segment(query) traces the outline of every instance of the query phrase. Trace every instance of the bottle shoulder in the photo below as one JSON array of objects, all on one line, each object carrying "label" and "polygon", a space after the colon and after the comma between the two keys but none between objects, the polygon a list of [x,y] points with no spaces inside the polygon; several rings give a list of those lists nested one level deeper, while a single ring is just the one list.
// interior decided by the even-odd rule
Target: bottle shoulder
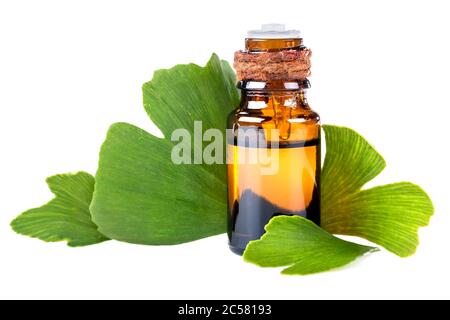
[{"label": "bottle shoulder", "polygon": [[320,124],[320,115],[315,111],[310,108],[288,108],[285,110],[279,111],[271,109],[251,109],[243,108],[239,107],[231,112],[228,117],[228,122],[243,122],[260,123],[277,120],[281,117],[288,120],[293,120],[289,122],[298,123],[303,123]]},{"label": "bottle shoulder", "polygon": [[320,138],[320,118],[318,113],[309,108],[295,108],[283,110],[281,112],[266,110],[251,110],[238,108],[229,115],[227,128],[238,134],[239,130],[244,129],[247,133],[249,129],[263,132],[269,141],[274,139],[273,130],[278,130],[280,140],[293,142],[298,141],[306,141],[315,140]]}]

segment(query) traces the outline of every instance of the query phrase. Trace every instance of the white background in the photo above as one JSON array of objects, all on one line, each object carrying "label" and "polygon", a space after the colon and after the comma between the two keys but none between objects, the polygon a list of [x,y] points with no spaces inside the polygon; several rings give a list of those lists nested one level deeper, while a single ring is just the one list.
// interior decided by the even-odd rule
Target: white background
[{"label": "white background", "polygon": [[[0,298],[246,298],[250,299],[271,298],[450,298],[450,275],[449,159],[448,146],[450,95],[449,91],[450,23],[447,1],[315,1],[100,1],[0,1]],[[10,221],[23,210],[42,205],[52,197],[43,180],[50,175],[80,170],[95,174],[99,149],[110,123],[126,121],[156,133],[142,107],[141,84],[151,79],[153,70],[190,62],[204,65],[213,51],[231,62],[235,50],[242,48],[246,30],[268,22],[281,22],[303,31],[305,42],[313,51],[313,73],[310,103],[321,115],[324,123],[344,125],[354,128],[369,140],[387,160],[388,167],[371,185],[407,180],[421,185],[433,199],[436,211],[429,227],[420,230],[421,244],[415,256],[404,260],[384,251],[363,259],[342,270],[306,277],[281,276],[276,269],[263,269],[246,263],[228,251],[225,235],[173,247],[155,247],[132,245],[112,241],[90,247],[71,249],[62,243],[50,244],[15,234],[9,227]]]}]

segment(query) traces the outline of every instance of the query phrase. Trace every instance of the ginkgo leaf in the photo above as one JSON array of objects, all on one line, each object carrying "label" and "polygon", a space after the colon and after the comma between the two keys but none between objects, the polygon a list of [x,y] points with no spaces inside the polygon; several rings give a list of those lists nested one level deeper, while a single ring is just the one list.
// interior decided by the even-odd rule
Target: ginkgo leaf
[{"label": "ginkgo leaf", "polygon": [[202,127],[204,131],[211,128],[225,130],[226,118],[230,112],[238,106],[239,92],[236,87],[236,79],[233,71],[227,62],[220,60],[214,53],[206,66],[202,67],[194,64],[178,65],[173,68],[158,70],[154,73],[153,79],[142,86],[144,108],[152,120],[162,132],[169,139],[174,130],[181,128],[187,129],[192,135],[194,131],[194,121],[202,121]]},{"label": "ginkgo leaf", "polygon": [[366,183],[374,178],[385,168],[386,164],[382,157],[364,138],[353,130],[349,128],[329,125],[322,125],[325,134],[326,148],[325,158],[321,174],[321,211],[325,221],[332,213],[330,208],[343,198],[361,189]]},{"label": "ginkgo leaf", "polygon": [[[175,244],[194,240],[226,232],[226,169],[224,164],[205,164],[177,165],[172,162],[171,151],[176,142],[170,140],[173,131],[180,128],[185,129],[194,137],[194,121],[201,121],[203,131],[212,128],[218,129],[223,133],[225,129],[226,117],[238,104],[239,95],[235,85],[234,75],[229,65],[213,55],[205,68],[193,64],[176,66],[172,69],[157,71],[152,80],[143,86],[145,108],[154,122],[164,134],[165,139],[159,139],[140,129],[128,124],[116,124],[111,127],[100,153],[99,169],[96,175],[96,187],[91,208],[93,219],[101,232],[111,238],[127,242],[158,245],[163,244]],[[193,142],[191,146],[192,159],[198,145]]]},{"label": "ginkgo leaf", "polygon": [[101,232],[113,239],[128,242],[146,244],[176,244],[222,233],[225,229],[226,204],[223,200],[225,181],[217,178],[199,165],[177,165],[169,161],[173,145],[169,140],[157,138],[134,126],[124,123],[113,124],[108,133],[108,136],[102,148],[94,199],[91,209],[94,220],[99,226]]},{"label": "ginkgo leaf", "polygon": [[28,210],[17,217],[11,224],[13,230],[18,233],[43,240],[48,242],[67,241],[67,245],[75,247],[99,243],[109,239],[97,231],[96,225],[92,222],[89,207],[91,201],[94,188],[94,179],[90,174],[83,172],[79,172],[75,174],[65,174],[57,175],[47,178],[47,183],[55,198],[46,204],[38,208]]},{"label": "ginkgo leaf", "polygon": [[324,125],[326,144],[326,155],[322,172],[321,189],[321,226],[330,233],[358,236],[369,240],[384,247],[390,251],[402,257],[410,256],[415,252],[418,245],[418,228],[428,225],[433,212],[433,205],[427,194],[418,186],[408,182],[404,182],[380,186],[365,190],[361,190],[365,183],[369,181],[381,172],[385,165],[384,160],[367,141],[354,131],[347,128],[328,125]]},{"label": "ginkgo leaf", "polygon": [[244,252],[244,260],[255,264],[262,267],[287,267],[281,273],[292,275],[306,275],[331,270],[345,265],[353,261],[357,258],[367,253],[378,250],[376,248],[360,245],[337,238],[328,233],[310,221],[302,217],[296,216],[278,216],[271,219],[265,228],[266,233],[262,236],[260,240],[251,241]]}]

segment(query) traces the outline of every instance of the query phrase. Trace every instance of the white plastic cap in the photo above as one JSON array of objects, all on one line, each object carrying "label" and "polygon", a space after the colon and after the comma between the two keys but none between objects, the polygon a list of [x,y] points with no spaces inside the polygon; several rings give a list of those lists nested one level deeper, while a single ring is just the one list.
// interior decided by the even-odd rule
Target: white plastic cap
[{"label": "white plastic cap", "polygon": [[301,34],[299,30],[286,30],[285,25],[283,24],[263,24],[260,30],[252,30],[248,31],[248,38],[259,39],[281,39],[296,38],[300,38]]}]

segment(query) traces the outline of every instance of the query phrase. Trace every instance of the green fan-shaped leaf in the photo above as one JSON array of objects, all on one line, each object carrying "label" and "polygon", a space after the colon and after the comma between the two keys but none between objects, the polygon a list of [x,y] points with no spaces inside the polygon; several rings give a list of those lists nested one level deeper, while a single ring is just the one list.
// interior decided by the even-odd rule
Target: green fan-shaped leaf
[{"label": "green fan-shaped leaf", "polygon": [[427,225],[433,212],[432,202],[427,195],[419,186],[405,182],[375,187],[367,190],[361,190],[365,183],[369,181],[382,171],[385,165],[384,160],[367,141],[351,129],[334,126],[326,125],[322,127],[325,131],[327,151],[323,168],[321,188],[322,196],[321,201],[322,227],[330,233],[359,236],[367,239],[382,246],[396,254],[403,257],[411,255],[415,252],[418,244],[418,228]]},{"label": "green fan-shaped leaf", "polygon": [[331,270],[345,265],[368,252],[376,251],[376,248],[364,246],[342,240],[328,233],[307,219],[297,216],[276,216],[265,227],[266,232],[260,240],[251,241],[244,253],[244,259],[249,262],[256,264],[262,267],[280,267],[289,266],[281,273],[292,275],[306,275]]},{"label": "green fan-shaped leaf", "polygon": [[234,73],[227,62],[220,60],[214,53],[205,68],[194,64],[178,65],[173,68],[156,71],[151,81],[143,84],[143,97],[144,107],[149,116],[162,132],[166,138],[170,138],[173,131],[183,127],[193,134],[194,128],[194,121],[198,120],[202,121],[203,130],[214,128],[225,130],[226,117],[238,104],[239,95],[236,86]]},{"label": "green fan-shaped leaf", "polygon": [[89,210],[89,206],[91,201],[94,188],[94,179],[90,174],[83,172],[79,172],[75,174],[65,174],[57,175],[47,178],[47,183],[55,198],[41,207],[29,210],[18,216],[11,224],[12,228],[18,233],[43,240],[48,242],[67,241],[68,245],[74,247],[99,243],[109,239],[97,231],[97,226],[92,222]]},{"label": "green fan-shaped leaf", "polygon": [[185,128],[194,136],[194,121],[202,121],[202,129],[216,128],[225,131],[226,116],[238,103],[238,92],[235,86],[234,74],[227,63],[219,60],[215,54],[204,68],[193,64],[177,66],[171,69],[157,71],[152,80],[143,86],[145,108],[151,118],[164,134],[164,139],[157,138],[140,129],[128,124],[116,124],[111,127],[100,154],[99,168],[96,177],[96,187],[91,208],[93,219],[99,226],[101,232],[111,238],[127,242],[146,244],[176,244],[226,232],[226,165],[216,164],[175,165],[171,160],[171,149],[177,143],[169,140],[174,129]]},{"label": "green fan-shaped leaf", "polygon": [[199,165],[177,165],[169,161],[173,145],[170,141],[152,136],[143,130],[126,123],[117,123],[110,128],[107,138],[102,148],[94,200],[91,209],[95,221],[100,227],[100,231],[114,239],[133,243],[154,244],[173,244],[185,242],[221,233],[225,231],[225,215],[226,205],[223,200],[224,180],[220,180]]},{"label": "green fan-shaped leaf", "polygon": [[323,128],[325,132],[326,140],[326,150],[325,159],[321,175],[321,209],[324,213],[324,219],[327,219],[330,214],[330,207],[335,205],[342,198],[359,190],[369,181],[378,175],[386,166],[385,162],[381,155],[361,136],[353,130],[349,128],[329,125],[324,125]]}]

